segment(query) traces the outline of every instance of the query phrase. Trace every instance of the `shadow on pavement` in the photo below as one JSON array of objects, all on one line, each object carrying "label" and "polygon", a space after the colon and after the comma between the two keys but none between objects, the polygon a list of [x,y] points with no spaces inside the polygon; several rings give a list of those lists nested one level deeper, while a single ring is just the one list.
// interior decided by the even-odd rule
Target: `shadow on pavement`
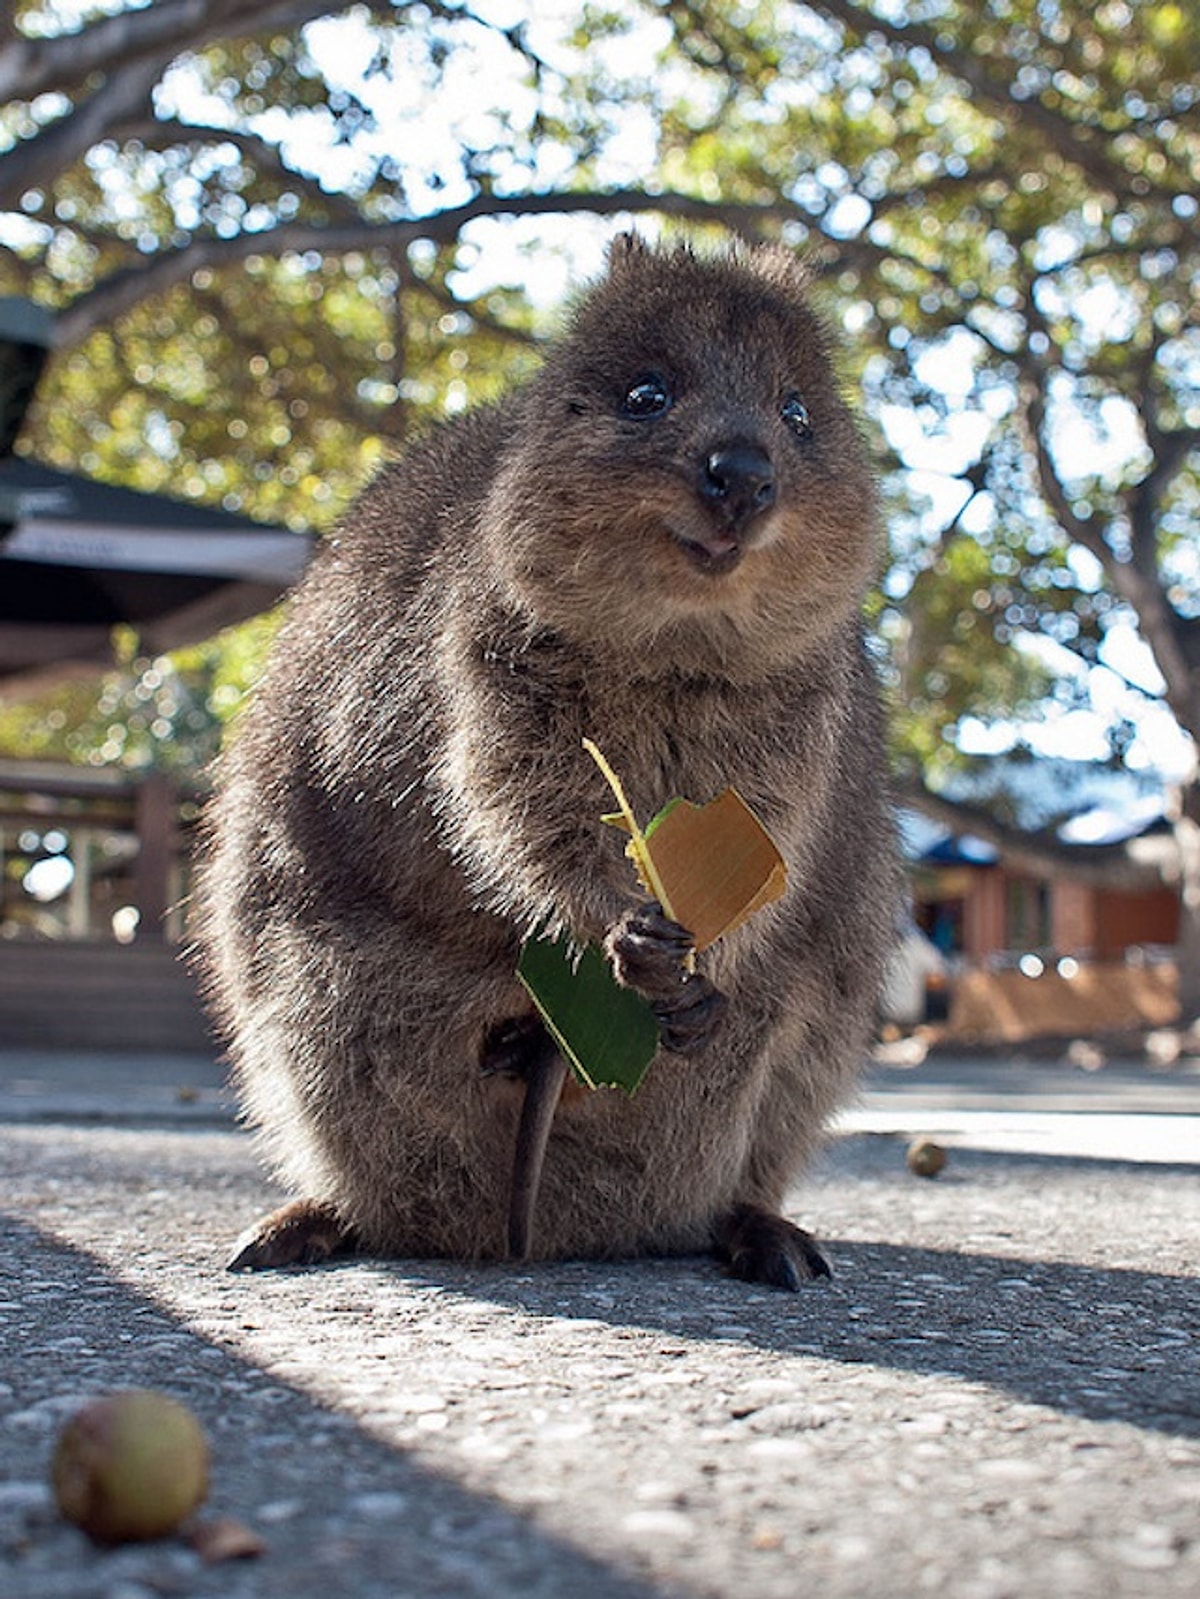
[{"label": "shadow on pavement", "polygon": [[1093,1420],[1115,1420],[1180,1436],[1200,1436],[1200,1344],[1196,1339],[1195,1281],[1133,1270],[1094,1268],[1000,1255],[825,1239],[835,1265],[835,1282],[811,1284],[794,1296],[772,1293],[769,1305],[736,1282],[706,1283],[702,1308],[690,1317],[677,1311],[699,1279],[720,1269],[701,1260],[623,1263],[604,1267],[608,1287],[625,1274],[633,1292],[610,1310],[598,1308],[586,1264],[524,1268],[522,1281],[507,1280],[501,1268],[474,1269],[439,1263],[390,1263],[374,1267],[419,1283],[537,1314],[584,1318],[748,1344],[756,1348],[959,1379],[996,1389],[998,1404],[1008,1397]]},{"label": "shadow on pavement", "polygon": [[[199,1335],[109,1273],[92,1257],[5,1215],[1,1220],[0,1299],[21,1312],[19,1338],[7,1336],[0,1393],[0,1590],[7,1599],[64,1595],[82,1599],[126,1591],[231,1596],[243,1594],[368,1595],[556,1596],[569,1594],[598,1599],[647,1599],[653,1590],[549,1534],[518,1514],[435,1473],[287,1383]],[[193,1407],[205,1425],[213,1451],[212,1491],[206,1511],[252,1521],[269,1543],[268,1561],[257,1567],[240,1562],[200,1569],[182,1581],[178,1540],[101,1552],[57,1516],[36,1489],[46,1483],[50,1453],[61,1423],[91,1393],[135,1385],[165,1388]],[[257,1518],[266,1495],[269,1517]]]}]

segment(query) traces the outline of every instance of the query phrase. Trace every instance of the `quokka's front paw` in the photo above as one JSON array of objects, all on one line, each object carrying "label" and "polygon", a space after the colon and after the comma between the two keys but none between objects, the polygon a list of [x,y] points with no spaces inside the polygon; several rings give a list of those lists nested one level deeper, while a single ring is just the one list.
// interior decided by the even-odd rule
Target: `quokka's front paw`
[{"label": "quokka's front paw", "polygon": [[704,975],[687,971],[684,963],[694,944],[690,932],[666,916],[657,900],[627,912],[609,931],[604,946],[617,981],[648,998],[657,1018],[664,1047],[683,1054],[701,1048],[710,1038],[726,1007],[726,999]]}]

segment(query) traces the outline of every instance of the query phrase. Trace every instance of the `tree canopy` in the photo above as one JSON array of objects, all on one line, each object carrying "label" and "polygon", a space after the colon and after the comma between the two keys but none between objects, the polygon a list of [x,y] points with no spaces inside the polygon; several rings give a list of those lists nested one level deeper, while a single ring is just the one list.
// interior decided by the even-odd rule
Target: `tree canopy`
[{"label": "tree canopy", "polygon": [[[845,328],[847,372],[874,427],[893,543],[874,618],[894,699],[897,761],[909,795],[934,808],[969,756],[1065,744],[1137,771],[1165,761],[1175,788],[1180,870],[1200,970],[1200,552],[1195,530],[1200,500],[1200,115],[1197,108],[1200,13],[1177,0],[633,0],[546,7],[425,0],[275,0],[251,9],[230,0],[17,0],[0,24],[0,292],[28,294],[57,313],[59,341],[26,441],[50,461],[311,525],[326,525],[411,424],[485,395],[525,369],[574,271],[593,268],[615,219],[784,239],[813,261],[828,312]],[[1049,831],[1033,844],[1063,854]]]}]

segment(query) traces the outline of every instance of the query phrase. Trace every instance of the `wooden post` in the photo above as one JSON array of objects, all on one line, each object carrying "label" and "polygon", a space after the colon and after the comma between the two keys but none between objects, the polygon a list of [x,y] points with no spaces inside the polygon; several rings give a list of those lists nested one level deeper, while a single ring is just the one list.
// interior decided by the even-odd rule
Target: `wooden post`
[{"label": "wooden post", "polygon": [[68,934],[73,939],[86,939],[93,932],[91,907],[93,834],[89,827],[75,827],[71,834],[71,855],[74,872],[69,891],[68,906]]},{"label": "wooden post", "polygon": [[138,785],[136,804],[136,824],[138,850],[134,881],[136,906],[139,913],[138,940],[164,941],[166,935],[166,917],[170,902],[169,886],[176,841],[176,798],[174,784],[162,773],[152,773]]},{"label": "wooden post", "polygon": [[1070,880],[1062,879],[1051,883],[1051,944],[1056,955],[1091,957],[1095,952],[1097,941],[1096,893],[1091,887]]},{"label": "wooden post", "polygon": [[964,950],[970,960],[980,962],[1008,947],[1008,933],[1006,909],[1006,879],[1002,869],[984,868],[975,871],[964,909]]}]

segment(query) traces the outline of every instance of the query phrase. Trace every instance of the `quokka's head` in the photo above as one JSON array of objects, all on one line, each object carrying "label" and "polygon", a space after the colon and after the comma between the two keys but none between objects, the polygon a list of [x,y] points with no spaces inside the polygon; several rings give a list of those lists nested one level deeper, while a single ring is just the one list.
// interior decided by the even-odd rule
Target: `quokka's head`
[{"label": "quokka's head", "polygon": [[858,607],[878,557],[874,492],[855,424],[839,392],[826,335],[806,296],[803,272],[781,249],[738,247],[707,258],[681,246],[658,249],[626,234],[611,247],[607,274],[581,299],[568,329],[522,397],[520,415],[483,518],[491,555],[519,603],[541,621],[587,641],[735,654],[751,644],[770,653],[803,654]]}]

